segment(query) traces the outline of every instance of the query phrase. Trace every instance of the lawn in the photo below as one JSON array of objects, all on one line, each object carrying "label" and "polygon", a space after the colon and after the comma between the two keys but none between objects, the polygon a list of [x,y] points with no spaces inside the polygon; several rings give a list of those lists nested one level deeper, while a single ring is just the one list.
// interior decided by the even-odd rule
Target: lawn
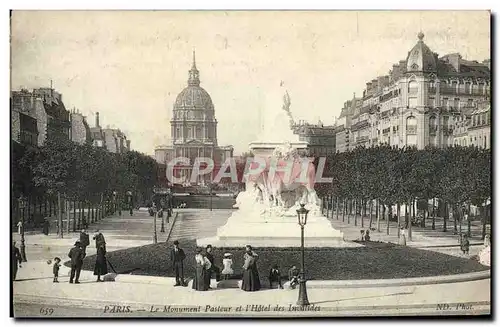
[{"label": "lawn", "polygon": [[[475,261],[439,253],[391,244],[374,242],[368,242],[366,246],[351,248],[310,248],[305,250],[306,275],[309,280],[347,280],[404,278],[459,274],[490,269]],[[138,275],[161,276],[174,276],[170,260],[171,243],[160,243],[110,252],[106,256],[118,273],[129,273]],[[266,279],[269,271],[273,264],[277,264],[285,276],[292,264],[300,268],[301,257],[300,248],[254,248],[255,252],[259,255],[258,266],[261,279]],[[214,248],[216,264],[222,268],[222,254],[230,251],[233,255],[233,268],[236,274],[242,274],[244,248]],[[193,263],[196,240],[181,241],[181,246],[185,251],[187,256],[184,267],[186,278],[194,275]],[[85,257],[83,270],[93,270],[95,255]]]}]

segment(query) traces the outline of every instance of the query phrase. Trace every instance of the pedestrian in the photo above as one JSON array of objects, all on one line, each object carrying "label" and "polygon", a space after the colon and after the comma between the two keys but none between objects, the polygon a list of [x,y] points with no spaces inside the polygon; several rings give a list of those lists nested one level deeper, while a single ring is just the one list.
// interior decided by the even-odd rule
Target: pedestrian
[{"label": "pedestrian", "polygon": [[210,244],[206,246],[206,255],[205,253],[206,258],[210,261],[211,267],[209,271],[208,272],[210,276],[209,277],[210,279],[212,274],[215,274],[216,280],[217,282],[221,280],[221,269],[215,265],[215,262],[214,257],[212,253],[213,250],[212,245],[210,245]]},{"label": "pedestrian", "polygon": [[299,283],[299,272],[298,268],[294,265],[289,269],[288,274],[290,284],[290,288],[295,289],[296,285],[300,284]]},{"label": "pedestrian", "polygon": [[80,240],[82,251],[83,249],[84,254],[86,254],[86,247],[90,245],[89,237],[88,233],[87,233],[85,228],[81,230],[80,235],[79,242]]},{"label": "pedestrian", "polygon": [[186,257],[186,256],[183,250],[179,247],[179,243],[177,240],[173,242],[174,246],[172,250],[171,251],[171,259],[173,268],[175,273],[176,283],[174,286],[186,286],[184,279],[183,262]]},{"label": "pedestrian", "polygon": [[105,275],[108,273],[107,266],[106,252],[105,248],[102,244],[97,250],[96,260],[95,262],[94,271],[94,275],[98,277],[97,278],[96,282],[103,282],[100,277]]},{"label": "pedestrian", "polygon": [[83,214],[82,219],[82,224],[83,228],[88,229],[88,224],[85,216]]},{"label": "pedestrian", "polygon": [[491,238],[490,234],[486,234],[484,238],[484,247],[487,247],[491,245]]},{"label": "pedestrian", "polygon": [[278,284],[279,289],[283,289],[282,283],[281,280],[281,273],[278,268],[278,266],[276,263],[271,269],[269,273],[269,277],[270,289],[274,288],[273,287],[273,282]]},{"label": "pedestrian", "polygon": [[406,231],[404,227],[402,226],[400,231],[399,244],[400,245],[406,246]]},{"label": "pedestrian", "polygon": [[84,256],[83,250],[81,249],[81,245],[79,241],[75,242],[74,247],[69,251],[68,255],[71,260],[71,270],[69,283],[73,283],[77,284],[81,283],[79,281],[80,273],[82,268]]},{"label": "pedestrian", "polygon": [[469,242],[467,234],[462,237],[461,245],[461,249],[463,253],[464,254],[469,255],[470,242]]},{"label": "pedestrian", "polygon": [[59,283],[58,279],[59,273],[59,269],[61,265],[60,266],[61,259],[58,257],[56,257],[54,258],[53,273],[54,276],[53,283]]},{"label": "pedestrian", "polygon": [[22,235],[23,231],[23,225],[22,221],[19,221],[17,225],[18,229],[18,234],[21,235]]},{"label": "pedestrian", "polygon": [[368,230],[366,230],[364,234],[364,241],[366,242],[370,241],[370,231]]},{"label": "pedestrian", "polygon": [[223,266],[222,275],[224,280],[230,279],[228,278],[235,273],[232,267],[233,262],[231,253],[225,253],[224,256],[223,262]]},{"label": "pedestrian", "polygon": [[16,246],[15,240],[12,244],[11,264],[12,270],[12,280],[15,281],[16,279],[18,268],[21,268],[22,258],[19,250]]},{"label": "pedestrian", "polygon": [[47,217],[45,217],[43,223],[43,234],[47,236],[48,234],[49,236],[50,225],[49,221]]},{"label": "pedestrian", "polygon": [[[201,248],[196,249],[195,262],[195,273],[192,288],[198,291],[207,291],[210,287],[209,288],[210,282],[210,271],[211,265],[209,260],[204,256]],[[208,283],[207,281],[208,278]]]},{"label": "pedestrian", "polygon": [[261,286],[260,281],[258,270],[256,262],[257,262],[258,256],[253,250],[251,246],[247,244],[246,251],[244,257],[244,262],[243,269],[244,269],[241,289],[245,291],[256,291],[260,290]]},{"label": "pedestrian", "polygon": [[96,233],[93,238],[94,241],[95,239],[95,243],[96,251],[99,247],[103,246],[106,251],[106,242],[104,237],[102,233],[97,228]]}]

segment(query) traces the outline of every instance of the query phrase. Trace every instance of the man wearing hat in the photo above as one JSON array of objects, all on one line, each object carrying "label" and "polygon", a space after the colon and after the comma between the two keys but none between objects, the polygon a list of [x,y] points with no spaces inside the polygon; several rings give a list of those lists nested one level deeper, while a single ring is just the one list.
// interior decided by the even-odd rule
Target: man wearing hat
[{"label": "man wearing hat", "polygon": [[179,247],[179,243],[177,240],[173,242],[174,246],[172,250],[171,251],[171,257],[173,268],[175,272],[176,284],[173,286],[186,286],[186,284],[184,280],[183,269],[183,260],[184,260],[186,256],[183,250]]},{"label": "man wearing hat", "polygon": [[82,249],[80,241],[76,241],[74,247],[69,251],[68,255],[71,260],[71,271],[69,283],[73,283],[73,279],[75,284],[79,284],[79,280],[81,269],[82,269],[83,261],[85,254]]}]

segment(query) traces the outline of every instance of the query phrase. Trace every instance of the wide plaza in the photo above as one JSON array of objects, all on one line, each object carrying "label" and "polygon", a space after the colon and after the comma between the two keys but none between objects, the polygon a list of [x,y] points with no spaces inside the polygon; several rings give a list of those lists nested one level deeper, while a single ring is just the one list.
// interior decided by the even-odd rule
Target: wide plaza
[{"label": "wide plaza", "polygon": [[[88,227],[91,234],[98,229],[105,235],[110,260],[119,272],[114,282],[96,283],[92,270],[82,270],[81,284],[77,285],[67,283],[69,269],[63,266],[59,285],[52,282],[52,267],[46,261],[58,256],[67,262],[67,253],[78,237],[77,232],[67,235],[61,240],[54,234],[47,236],[34,232],[26,236],[26,249],[28,261],[19,269],[17,281],[13,285],[15,316],[43,316],[48,314],[41,308],[53,308],[52,316],[151,316],[164,317],[169,316],[244,315],[272,316],[277,314],[298,315],[329,315],[342,316],[365,315],[486,314],[490,312],[490,272],[488,267],[476,272],[453,274],[453,266],[448,273],[434,276],[407,278],[396,278],[390,275],[350,280],[331,278],[327,280],[316,279],[308,282],[309,310],[299,310],[296,304],[299,289],[267,289],[265,280],[262,291],[248,293],[235,288],[218,289],[213,279],[214,289],[207,292],[197,292],[188,287],[173,287],[175,282],[171,272],[154,272],[150,274],[135,271],[120,271],[119,256],[113,257],[114,253],[131,251],[152,246],[154,219],[145,211],[139,210],[132,217],[127,213],[106,218]],[[152,262],[170,262],[167,245],[175,239],[187,246],[190,240],[215,234],[218,227],[223,225],[234,210],[177,209],[170,223],[166,224],[164,233],[158,232],[158,246],[165,246],[165,253],[158,252]],[[483,248],[480,238],[480,224],[472,224],[471,252],[467,258],[462,254],[452,231],[445,233],[438,228],[434,232],[428,228],[415,228],[412,242],[408,242],[408,250],[428,251],[429,256],[439,254],[470,261]],[[343,229],[347,239],[356,240],[358,228],[330,218],[333,227]],[[392,231],[389,235],[373,232],[372,240],[386,243],[397,242],[397,237]],[[87,251],[90,261],[96,250],[92,243]],[[139,268],[147,271],[149,262],[144,251],[145,266]],[[263,281],[267,272],[260,268]],[[186,266],[194,259],[188,255]],[[84,269],[92,269],[90,262]],[[442,309],[446,305],[453,309]],[[18,234],[13,234],[14,239],[18,238]]]}]

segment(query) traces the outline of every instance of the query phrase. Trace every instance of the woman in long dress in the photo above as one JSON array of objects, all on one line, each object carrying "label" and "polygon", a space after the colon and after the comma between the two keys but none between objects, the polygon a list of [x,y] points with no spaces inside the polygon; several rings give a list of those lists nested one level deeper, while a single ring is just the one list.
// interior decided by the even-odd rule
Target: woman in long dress
[{"label": "woman in long dress", "polygon": [[97,252],[95,265],[94,269],[94,273],[97,277],[97,282],[103,282],[103,281],[100,276],[104,276],[108,273],[107,266],[106,252],[105,247],[102,245],[98,247]]},{"label": "woman in long dress", "polygon": [[209,289],[210,279],[210,275],[208,271],[211,266],[210,262],[206,259],[202,252],[202,249],[197,249],[195,257],[195,276],[194,276],[192,288],[198,291],[206,291]]},{"label": "woman in long dress", "polygon": [[244,256],[244,260],[245,262],[243,268],[242,290],[247,291],[258,291],[261,287],[258,270],[256,262],[257,262],[258,256],[252,249],[251,245],[246,245],[246,252]]}]

